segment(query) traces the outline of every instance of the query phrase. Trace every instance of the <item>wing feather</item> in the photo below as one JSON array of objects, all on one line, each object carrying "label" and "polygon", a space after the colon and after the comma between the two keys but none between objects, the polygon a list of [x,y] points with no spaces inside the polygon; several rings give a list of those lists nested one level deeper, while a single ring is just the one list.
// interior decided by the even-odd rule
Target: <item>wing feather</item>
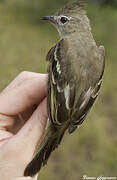
[{"label": "wing feather", "polygon": [[[64,39],[63,39],[57,43],[49,52],[47,56],[47,58],[49,61],[49,66],[48,70],[49,74],[48,81],[48,109],[49,117],[53,123],[55,125],[59,126],[63,123],[67,121],[69,121],[69,125],[68,129],[69,133],[72,133],[76,128],[78,126],[82,124],[87,114],[91,108],[97,97],[102,83],[102,78],[104,71],[105,63],[104,50],[103,46],[99,47],[100,57],[101,58],[103,59],[103,63],[101,73],[99,78],[93,86],[90,85],[86,90],[85,88],[77,98],[79,99],[76,99],[76,91],[78,91],[74,82],[74,80],[72,81],[70,80],[74,78],[74,74],[69,74],[73,72],[69,70],[71,66],[72,67],[70,63],[69,58],[67,55],[67,49],[65,49],[67,47],[66,43]],[[63,51],[64,48],[65,50],[65,54]]]},{"label": "wing feather", "polygon": [[74,91],[75,93],[73,86],[71,86],[70,81],[70,77],[68,82],[68,75],[69,64],[67,60],[66,62],[66,55],[65,57],[63,53],[62,55],[62,50],[65,42],[64,42],[63,38],[57,45],[50,50],[47,56],[48,61],[49,59],[49,63],[48,74],[49,74],[48,81],[48,110],[49,116],[54,125],[60,126],[62,122],[65,122],[69,120],[71,109],[73,107]]},{"label": "wing feather", "polygon": [[68,129],[69,133],[75,132],[74,131],[75,129],[82,124],[85,119],[87,114],[91,108],[94,103],[96,99],[99,94],[99,92],[102,82],[102,78],[104,73],[105,63],[105,51],[103,46],[101,46],[100,45],[99,50],[101,53],[101,57],[103,61],[102,67],[102,71],[100,76],[98,80],[95,85],[96,86],[91,87],[91,85],[88,90],[82,93],[81,94],[79,98],[75,107],[75,110],[73,114],[72,115],[72,119]]}]

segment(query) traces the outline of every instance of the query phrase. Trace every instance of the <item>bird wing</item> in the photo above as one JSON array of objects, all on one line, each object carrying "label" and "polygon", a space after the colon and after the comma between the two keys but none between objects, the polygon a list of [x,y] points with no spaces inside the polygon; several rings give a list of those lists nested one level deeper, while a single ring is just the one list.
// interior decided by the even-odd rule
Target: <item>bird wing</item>
[{"label": "bird wing", "polygon": [[[67,43],[64,38],[61,41],[50,50],[47,56],[47,60],[49,60],[49,66],[48,70],[49,74],[48,87],[48,109],[49,117],[52,121],[53,123],[57,125],[61,125],[62,122],[65,122],[69,120],[70,122],[68,129],[69,133],[72,133],[77,127],[78,126],[82,124],[86,116],[96,99],[99,93],[100,88],[102,83],[102,79],[104,71],[105,63],[105,57],[104,48],[100,45],[99,50],[100,57],[102,60],[102,67],[100,75],[98,79],[93,86],[89,86],[86,90],[84,89],[81,93],[77,99],[75,91],[78,91],[74,82],[74,76],[71,69],[69,68],[72,68],[71,61],[69,61],[69,57],[67,57],[67,52],[68,50]],[[65,54],[63,51],[64,48]]]},{"label": "bird wing", "polygon": [[67,53],[67,41],[66,43],[64,39],[62,39],[52,48],[50,50],[47,55],[47,58],[45,58],[49,61],[48,72],[49,75],[48,80],[48,111],[49,117],[54,124],[60,126],[62,122],[66,122],[69,119],[71,107],[73,106],[74,99],[75,95],[74,91],[74,87],[70,85],[70,80],[72,79],[73,82],[73,77],[69,77],[71,76],[70,71],[68,74],[68,72],[70,68],[70,62],[68,62],[67,55],[63,53],[63,48]]},{"label": "bird wing", "polygon": [[87,114],[91,108],[96,99],[99,94],[99,92],[102,82],[102,78],[104,73],[105,63],[105,51],[103,46],[100,46],[99,49],[100,57],[102,60],[102,68],[100,76],[98,80],[95,84],[95,86],[90,86],[87,90],[87,91],[81,93],[81,94],[74,108],[74,112],[72,114],[71,122],[68,129],[69,133],[75,132],[74,131],[75,129],[82,124],[85,119]]},{"label": "bird wing", "polygon": [[99,89],[100,89],[102,83],[102,79],[100,79],[96,85],[95,87],[90,87],[86,92],[81,94],[79,99],[78,100],[76,105],[74,109],[75,109],[73,114],[72,115],[71,122],[69,126],[69,131],[70,135],[77,127],[78,126],[80,126],[83,122],[85,119],[87,114],[95,101],[99,93]]}]

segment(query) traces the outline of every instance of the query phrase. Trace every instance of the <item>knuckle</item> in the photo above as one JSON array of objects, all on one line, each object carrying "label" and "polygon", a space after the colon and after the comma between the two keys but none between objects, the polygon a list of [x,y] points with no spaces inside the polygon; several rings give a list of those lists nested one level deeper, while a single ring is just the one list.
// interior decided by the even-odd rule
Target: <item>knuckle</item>
[{"label": "knuckle", "polygon": [[19,77],[24,78],[26,78],[29,74],[29,72],[28,71],[24,71],[20,73],[19,76]]}]

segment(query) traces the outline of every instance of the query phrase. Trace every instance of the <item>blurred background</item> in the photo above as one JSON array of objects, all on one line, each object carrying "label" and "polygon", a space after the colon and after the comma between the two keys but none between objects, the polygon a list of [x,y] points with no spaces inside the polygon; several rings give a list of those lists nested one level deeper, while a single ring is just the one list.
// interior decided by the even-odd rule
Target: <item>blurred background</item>
[{"label": "blurred background", "polygon": [[[88,16],[91,20],[92,32],[98,45],[104,44],[106,51],[106,65],[103,83],[99,97],[81,128],[76,131],[73,135],[65,137],[61,145],[52,155],[46,167],[41,170],[39,174],[39,180],[58,180],[62,179],[67,180],[81,180],[84,174],[91,177],[102,176],[113,176],[117,177],[117,79],[116,81],[117,75],[117,0],[89,0],[88,6],[86,7]],[[46,15],[51,15],[68,2],[71,2],[68,0],[0,0],[0,88],[1,90],[14,78],[22,71],[31,71],[43,73],[46,72],[47,64],[45,60],[45,57],[48,51],[59,39],[58,33],[56,31],[50,24],[40,21],[40,17]]]}]

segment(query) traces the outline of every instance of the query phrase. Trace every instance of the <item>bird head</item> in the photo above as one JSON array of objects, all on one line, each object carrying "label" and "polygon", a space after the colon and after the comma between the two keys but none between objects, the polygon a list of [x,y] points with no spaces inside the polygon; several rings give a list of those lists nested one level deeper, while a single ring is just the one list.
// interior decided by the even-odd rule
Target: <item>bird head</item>
[{"label": "bird head", "polygon": [[59,33],[61,37],[69,36],[69,35],[73,33],[81,30],[82,31],[87,29],[90,28],[89,21],[86,15],[86,11],[82,8],[86,5],[85,4],[84,2],[76,2],[68,4],[66,6],[53,15],[51,16],[46,16],[41,19],[46,20],[50,22],[55,26]]}]

